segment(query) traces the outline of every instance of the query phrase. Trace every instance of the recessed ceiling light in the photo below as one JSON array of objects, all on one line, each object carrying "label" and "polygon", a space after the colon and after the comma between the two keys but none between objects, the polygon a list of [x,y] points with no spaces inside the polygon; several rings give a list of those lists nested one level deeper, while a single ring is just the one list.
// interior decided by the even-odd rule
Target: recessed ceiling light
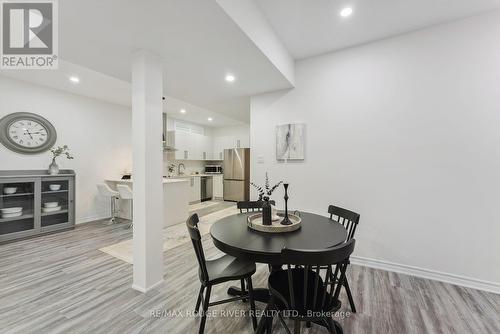
[{"label": "recessed ceiling light", "polygon": [[186,110],[185,109],[181,109],[180,112],[180,113],[185,114],[186,112]]},{"label": "recessed ceiling light", "polygon": [[227,74],[225,78],[226,81],[229,82],[234,82],[235,80],[235,76],[231,74]]},{"label": "recessed ceiling light", "polygon": [[346,7],[341,10],[340,15],[343,17],[348,17],[352,15],[353,11],[354,10],[350,7]]},{"label": "recessed ceiling light", "polygon": [[210,121],[213,121],[213,119],[214,118],[210,117],[209,116],[208,121],[212,122]]},{"label": "recessed ceiling light", "polygon": [[75,83],[79,83],[80,79],[79,78],[75,76],[72,76],[68,79],[72,82]]}]

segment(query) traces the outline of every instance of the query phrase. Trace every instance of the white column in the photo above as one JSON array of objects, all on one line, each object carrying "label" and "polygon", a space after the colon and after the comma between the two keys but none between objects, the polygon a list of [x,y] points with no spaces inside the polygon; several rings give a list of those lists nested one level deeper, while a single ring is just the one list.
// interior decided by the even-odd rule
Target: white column
[{"label": "white column", "polygon": [[163,78],[161,60],[157,56],[142,50],[133,55],[132,74],[132,132],[133,154],[133,262],[133,288],[144,293],[163,282],[163,242],[162,238],[163,218],[163,197],[162,172],[163,162],[162,139],[162,110]]}]

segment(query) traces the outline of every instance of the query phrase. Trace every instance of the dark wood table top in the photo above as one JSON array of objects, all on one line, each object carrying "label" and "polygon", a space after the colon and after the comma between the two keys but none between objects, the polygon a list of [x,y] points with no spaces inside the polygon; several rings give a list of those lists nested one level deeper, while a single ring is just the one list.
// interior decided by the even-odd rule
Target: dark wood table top
[{"label": "dark wood table top", "polygon": [[341,244],[346,240],[347,232],[343,226],[327,217],[311,213],[301,212],[302,224],[300,229],[292,232],[275,234],[256,231],[247,227],[247,216],[256,212],[249,213],[242,213],[226,217],[219,220],[212,225],[210,232],[215,246],[226,254],[260,263],[277,264],[281,264],[281,251],[284,247],[296,249],[309,250],[316,250],[328,248]]}]

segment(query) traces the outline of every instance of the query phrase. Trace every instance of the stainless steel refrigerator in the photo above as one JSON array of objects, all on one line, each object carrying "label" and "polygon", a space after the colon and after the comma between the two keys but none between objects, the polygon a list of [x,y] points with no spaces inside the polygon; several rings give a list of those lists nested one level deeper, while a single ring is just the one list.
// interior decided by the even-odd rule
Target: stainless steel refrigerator
[{"label": "stainless steel refrigerator", "polygon": [[236,148],[234,149],[225,149],[224,152],[223,175],[224,179],[223,184],[223,192],[224,200],[231,201],[249,201],[250,165],[250,148]]}]

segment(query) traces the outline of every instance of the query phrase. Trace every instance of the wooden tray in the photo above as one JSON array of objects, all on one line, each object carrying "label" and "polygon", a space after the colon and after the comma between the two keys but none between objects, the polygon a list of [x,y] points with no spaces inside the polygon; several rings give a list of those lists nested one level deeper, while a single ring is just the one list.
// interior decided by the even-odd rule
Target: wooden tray
[{"label": "wooden tray", "polygon": [[283,220],[284,214],[279,212],[278,215],[281,219],[272,222],[272,225],[262,225],[262,213],[256,213],[258,214],[249,215],[247,218],[247,224],[249,228],[262,232],[271,233],[283,233],[295,231],[301,227],[301,219],[299,216],[292,214],[288,214],[289,220],[293,223],[290,225],[282,225],[281,222]]}]

